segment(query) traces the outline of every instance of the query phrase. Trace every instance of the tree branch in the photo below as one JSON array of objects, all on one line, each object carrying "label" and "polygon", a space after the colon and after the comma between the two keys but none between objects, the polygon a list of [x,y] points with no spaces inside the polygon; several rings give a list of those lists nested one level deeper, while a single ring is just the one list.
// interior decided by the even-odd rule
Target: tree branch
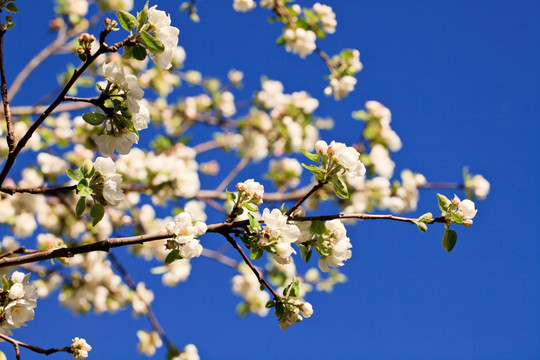
[{"label": "tree branch", "polygon": [[284,215],[289,216],[306,200],[314,193],[321,188],[327,183],[325,182],[320,181],[315,185],[300,199],[299,199],[297,203],[287,211],[286,211]]},{"label": "tree branch", "polygon": [[27,344],[7,336],[0,333],[0,338],[10,343],[14,346],[16,354],[16,359],[20,360],[20,351],[19,347],[23,347],[33,351],[37,353],[48,355],[58,352],[62,352],[73,353],[73,350],[71,346],[61,348],[57,348],[43,349],[37,346]]},{"label": "tree branch", "polygon": [[0,30],[0,76],[1,80],[0,91],[2,99],[4,110],[4,115],[6,120],[7,128],[7,142],[10,153],[14,151],[15,145],[15,139],[13,127],[13,122],[10,107],[7,88],[7,83],[5,75],[4,58],[4,48],[3,50],[4,36],[7,30]]}]

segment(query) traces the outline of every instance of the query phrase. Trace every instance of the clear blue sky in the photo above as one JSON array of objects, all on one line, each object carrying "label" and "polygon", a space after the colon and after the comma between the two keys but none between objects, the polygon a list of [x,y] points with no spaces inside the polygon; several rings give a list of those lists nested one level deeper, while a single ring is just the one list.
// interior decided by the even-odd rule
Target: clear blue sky
[{"label": "clear blue sky", "polygon": [[[323,98],[325,66],[315,54],[304,61],[273,44],[282,28],[267,23],[268,10],[259,8],[249,14],[234,13],[231,0],[198,2],[201,24],[193,24],[178,9],[180,1],[159,1],[159,7],[169,10],[175,26],[180,27],[180,42],[188,54],[185,68],[224,78],[229,69],[236,68],[245,72],[244,98],[257,88],[261,74],[283,82],[287,92],[306,90],[321,100],[319,115],[329,115],[337,121],[335,131],[323,137],[352,144],[360,135],[361,125],[350,118],[351,111],[361,109],[366,100],[379,100],[393,111],[393,126],[405,145],[394,157],[399,169],[407,168],[424,173],[429,181],[461,181],[462,166],[469,166],[471,173],[482,173],[493,185],[488,200],[478,203],[474,227],[458,229],[459,241],[450,255],[440,245],[443,227],[432,227],[423,235],[410,225],[362,221],[348,231],[353,244],[353,256],[342,269],[349,279],[348,284],[337,286],[332,294],[312,293],[308,298],[315,310],[313,317],[283,332],[272,317],[237,319],[234,306],[241,300],[231,293],[232,270],[206,259],[195,259],[190,280],[173,289],[161,287],[159,278],[148,274],[150,265],[141,260],[127,260],[126,266],[137,280],[144,280],[158,295],[153,307],[169,336],[177,345],[195,343],[204,359],[540,359],[540,244],[537,240],[539,186],[540,42],[540,4],[537,0],[451,1],[326,1],[338,15],[338,31],[319,45],[330,54],[348,47],[360,49],[364,70],[358,75],[357,91],[339,103]],[[113,315],[72,317],[67,310],[57,307],[55,296],[38,302],[36,317],[29,327],[14,331],[15,338],[42,346],[65,346],[74,336],[85,337],[93,347],[92,359],[122,359],[145,358],[135,352],[136,330],[150,328],[145,318],[133,319],[129,310]],[[6,65],[10,72],[8,82],[41,45],[52,40],[45,27],[52,16],[51,1],[21,2],[15,30],[6,37]],[[17,97],[14,105],[27,105],[25,98],[35,100],[54,86],[48,73],[65,67],[57,60],[48,62]],[[438,212],[434,191],[424,191],[419,212]],[[219,248],[222,240],[209,237],[204,246]],[[23,350],[23,358],[32,359],[39,356]],[[0,343],[0,349],[11,355],[11,347]],[[180,96],[194,91],[182,88]],[[53,358],[70,358],[65,353]],[[122,257],[126,249],[115,251]]]}]

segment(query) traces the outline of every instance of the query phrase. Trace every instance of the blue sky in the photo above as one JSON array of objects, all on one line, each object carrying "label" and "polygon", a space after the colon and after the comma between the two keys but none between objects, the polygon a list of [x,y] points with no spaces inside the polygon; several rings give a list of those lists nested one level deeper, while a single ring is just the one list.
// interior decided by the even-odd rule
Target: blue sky
[{"label": "blue sky", "polygon": [[[193,24],[178,9],[179,1],[159,1],[159,8],[167,9],[180,32],[180,43],[187,51],[185,68],[224,78],[231,67],[245,72],[245,86],[239,97],[247,98],[259,85],[261,75],[282,81],[287,92],[305,90],[322,100],[317,114],[334,118],[337,127],[323,138],[353,144],[359,137],[362,125],[349,117],[351,112],[362,108],[366,100],[379,100],[393,111],[392,125],[403,141],[403,149],[393,156],[399,169],[408,168],[423,173],[429,181],[461,181],[462,166],[469,166],[471,172],[483,174],[491,183],[491,194],[476,206],[479,210],[472,227],[458,229],[458,244],[449,255],[440,245],[443,227],[432,226],[424,235],[410,225],[362,221],[349,230],[354,255],[342,270],[350,280],[330,293],[312,293],[308,298],[315,310],[313,317],[283,332],[272,316],[237,318],[235,308],[240,299],[231,293],[233,270],[206,259],[195,259],[190,280],[173,289],[162,287],[158,278],[147,273],[150,265],[141,260],[126,258],[125,266],[157,293],[153,308],[169,336],[177,345],[196,344],[203,359],[379,359],[536,359],[540,357],[540,244],[537,240],[539,164],[540,26],[540,1],[460,1],[326,1],[338,15],[338,31],[318,45],[332,55],[343,48],[359,48],[365,69],[359,73],[356,91],[339,103],[323,97],[325,66],[315,54],[303,60],[274,44],[282,28],[267,23],[268,11],[259,7],[249,14],[234,13],[231,1],[198,1],[201,23]],[[35,320],[14,334],[17,339],[45,347],[66,345],[73,336],[85,337],[93,347],[91,358],[145,358],[135,352],[136,330],[149,328],[145,318],[133,320],[129,310],[113,315],[73,317],[52,298],[39,301]],[[6,64],[9,82],[39,47],[53,40],[45,29],[52,15],[51,2],[21,2],[15,30],[6,36]],[[54,72],[64,68],[62,61],[48,61],[17,96],[13,105],[26,105],[25,98],[33,101],[54,87]],[[423,191],[418,213],[438,212],[434,190]],[[223,240],[209,236],[205,246],[219,249]],[[255,167],[246,169],[245,179],[260,172]],[[0,348],[11,355],[10,346],[1,343]],[[179,97],[195,90],[183,87]],[[38,358],[27,351],[22,358]],[[125,248],[114,252],[123,257]],[[54,358],[69,358],[64,353]]]}]

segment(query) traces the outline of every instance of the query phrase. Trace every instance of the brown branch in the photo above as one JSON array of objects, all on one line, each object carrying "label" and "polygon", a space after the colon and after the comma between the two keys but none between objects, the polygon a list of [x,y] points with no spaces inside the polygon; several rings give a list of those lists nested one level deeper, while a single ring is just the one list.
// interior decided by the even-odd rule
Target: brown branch
[{"label": "brown branch", "polygon": [[335,77],[337,77],[335,68],[334,67],[332,63],[330,58],[327,53],[318,47],[317,46],[315,50],[316,52],[324,62],[332,75]]},{"label": "brown branch", "polygon": [[306,200],[314,193],[318,190],[322,188],[326,183],[326,182],[319,181],[317,184],[312,187],[310,191],[306,193],[303,197],[299,199],[297,203],[287,211],[286,211],[284,215],[289,216]]},{"label": "brown branch", "polygon": [[136,244],[141,244],[145,242],[158,240],[169,239],[172,237],[164,232],[163,232],[153,234],[119,238],[111,238],[93,243],[71,247],[72,248],[63,248],[51,250],[40,251],[33,254],[25,255],[17,257],[4,258],[0,258],[0,268],[28,263],[38,262],[45,260],[63,257],[72,257],[77,254],[81,254],[96,251],[102,251],[107,252],[112,248]]},{"label": "brown branch", "polygon": [[75,191],[77,189],[77,185],[73,185],[69,186],[49,187],[27,188],[22,188],[7,186],[0,187],[0,192],[5,193],[12,195],[15,193],[43,194],[52,195],[60,193]]},{"label": "brown branch", "polygon": [[227,233],[222,232],[221,234],[225,237],[230,244],[238,251],[246,263],[250,268],[256,276],[260,284],[264,286],[268,289],[275,299],[279,299],[279,296],[275,290],[271,286],[264,278],[259,271],[253,264],[242,249],[234,239]]},{"label": "brown branch", "polygon": [[[13,115],[19,115],[23,114],[30,115],[42,113],[50,106],[42,105],[38,105],[36,106],[18,106],[10,108]],[[93,105],[86,103],[65,103],[60,105],[51,111],[51,113],[66,112],[78,110],[86,108]]]},{"label": "brown branch", "polygon": [[27,344],[7,336],[0,333],[0,338],[10,343],[14,346],[16,354],[16,359],[20,360],[20,351],[19,347],[23,347],[33,351],[37,353],[48,355],[58,352],[62,352],[73,353],[73,347],[69,346],[61,348],[56,348],[44,349],[37,346]]},{"label": "brown branch", "polygon": [[2,99],[4,110],[4,116],[6,120],[7,128],[7,142],[10,153],[13,152],[15,145],[15,139],[13,127],[13,121],[11,113],[8,95],[7,87],[7,83],[5,75],[4,58],[4,48],[3,50],[4,36],[7,30],[0,30],[0,74],[1,82],[0,91]]},{"label": "brown branch", "polygon": [[38,252],[40,250],[28,250],[23,246],[17,248],[0,254],[0,259],[2,258],[16,254],[30,254]]}]

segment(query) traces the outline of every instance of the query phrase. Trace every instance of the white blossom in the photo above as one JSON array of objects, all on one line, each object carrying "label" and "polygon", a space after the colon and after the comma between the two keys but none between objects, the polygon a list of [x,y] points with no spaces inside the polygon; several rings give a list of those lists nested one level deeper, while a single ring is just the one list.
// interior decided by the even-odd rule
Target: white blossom
[{"label": "white blossom", "polygon": [[302,58],[304,58],[315,50],[316,46],[315,42],[316,36],[314,32],[310,30],[306,30],[302,28],[290,29],[290,28],[285,30],[283,36],[285,40],[285,46],[287,51],[292,53],[297,54]]},{"label": "white blossom", "polygon": [[313,6],[313,10],[318,17],[319,15],[319,19],[322,25],[323,30],[328,33],[335,33],[337,23],[335,14],[330,6],[324,5],[317,2]]},{"label": "white blossom", "polygon": [[148,23],[154,27],[154,32],[157,39],[162,42],[165,48],[163,52],[154,54],[155,53],[150,52],[150,56],[156,65],[167,70],[172,66],[171,62],[178,42],[179,29],[170,25],[171,21],[170,16],[163,11],[157,9],[157,4],[148,10]]},{"label": "white blossom", "polygon": [[351,92],[353,91],[357,82],[356,78],[350,75],[346,75],[338,78],[334,77],[330,78],[330,84],[324,91],[325,95],[329,96],[333,94],[335,99],[339,100],[347,96]]},{"label": "white blossom", "polygon": [[72,340],[72,349],[74,350],[73,355],[75,359],[86,359],[88,356],[88,352],[93,349],[92,348],[86,341],[85,339],[76,337]]},{"label": "white blossom", "polygon": [[481,175],[476,175],[466,182],[465,186],[468,188],[473,190],[475,196],[479,199],[485,199],[488,194],[490,190],[490,183]]},{"label": "white blossom", "polygon": [[128,131],[124,131],[116,136],[115,135],[103,134],[98,136],[96,140],[96,144],[97,144],[101,153],[112,155],[115,150],[120,154],[124,155],[129,153],[131,148],[133,144],[137,144],[139,139],[138,135],[132,132]]},{"label": "white blossom", "polygon": [[198,350],[195,345],[191,344],[189,344],[184,347],[183,352],[178,355],[172,358],[172,360],[200,360],[199,353],[198,355]]},{"label": "white blossom", "polygon": [[233,7],[235,11],[242,12],[246,12],[251,10],[255,8],[256,7],[256,3],[252,0],[234,0],[233,3]]}]

